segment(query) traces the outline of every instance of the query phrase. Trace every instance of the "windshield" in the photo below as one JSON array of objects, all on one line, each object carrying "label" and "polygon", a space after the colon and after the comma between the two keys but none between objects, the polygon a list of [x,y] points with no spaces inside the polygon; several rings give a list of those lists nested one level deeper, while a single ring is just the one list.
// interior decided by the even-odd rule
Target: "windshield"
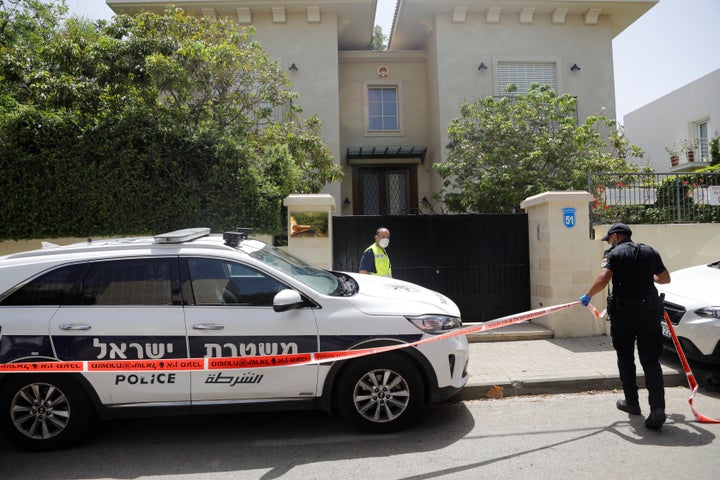
[{"label": "windshield", "polygon": [[312,289],[322,294],[329,295],[347,295],[352,287],[347,284],[349,277],[342,275],[336,275],[323,269],[314,266],[292,255],[285,251],[261,242],[247,240],[240,245],[239,249],[265,264],[290,276]]}]

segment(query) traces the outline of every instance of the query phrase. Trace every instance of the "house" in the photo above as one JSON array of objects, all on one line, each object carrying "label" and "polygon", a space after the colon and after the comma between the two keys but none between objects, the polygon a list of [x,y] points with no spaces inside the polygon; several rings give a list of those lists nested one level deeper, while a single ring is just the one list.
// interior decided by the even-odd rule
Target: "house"
[{"label": "house", "polygon": [[656,172],[663,173],[668,172],[691,171],[711,165],[710,142],[719,135],[720,125],[720,68],[654,101],[627,114],[624,118],[625,134],[630,141],[644,150],[645,160]]},{"label": "house", "polygon": [[[323,120],[322,136],[346,174],[343,182],[325,188],[336,200],[338,214],[404,214],[430,211],[432,194],[443,190],[441,179],[432,166],[446,159],[447,128],[451,120],[459,115],[459,105],[465,100],[500,94],[508,83],[516,83],[521,93],[532,83],[551,84],[559,94],[570,93],[578,98],[578,120],[600,113],[615,118],[612,39],[658,2],[654,0],[398,0],[388,51],[370,51],[377,0],[269,0],[265,1],[175,0],[174,4],[195,15],[213,17],[229,16],[242,25],[254,25],[257,39],[275,60],[287,69],[305,114],[316,114]],[[167,0],[106,0],[115,13],[133,13],[143,9],[162,13]]]}]

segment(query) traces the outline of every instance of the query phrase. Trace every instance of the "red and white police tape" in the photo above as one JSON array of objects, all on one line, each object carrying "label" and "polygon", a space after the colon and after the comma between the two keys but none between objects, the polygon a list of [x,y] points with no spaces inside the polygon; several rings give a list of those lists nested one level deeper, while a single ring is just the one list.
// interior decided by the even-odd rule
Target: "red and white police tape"
[{"label": "red and white police tape", "polygon": [[695,408],[693,404],[694,397],[698,389],[698,385],[687,361],[686,357],[675,332],[673,325],[666,311],[664,313],[664,318],[671,334],[672,339],[686,375],[691,393],[688,402],[695,417],[700,423],[720,423],[720,420],[711,418],[701,414]]},{"label": "red and white police tape", "polygon": [[176,371],[203,371],[225,369],[263,368],[317,364],[349,359],[411,347],[452,337],[485,331],[525,321],[571,307],[580,303],[576,301],[570,303],[538,309],[504,317],[476,325],[450,331],[414,342],[380,347],[351,350],[263,356],[204,358],[171,359],[123,360],[21,362],[0,364],[0,372],[88,372],[165,370]]},{"label": "red and white police tape", "polygon": [[[671,334],[672,339],[684,370],[691,392],[688,402],[697,421],[701,423],[720,423],[720,420],[708,417],[698,412],[693,405],[694,398],[699,386],[691,370],[681,345],[677,337],[676,333],[668,315],[667,310],[663,312],[665,321]],[[600,314],[592,305],[587,306],[597,318],[601,318],[605,316],[608,310],[603,310]]]},{"label": "red and white police tape", "polygon": [[[20,373],[35,372],[87,372],[168,370],[173,371],[204,371],[228,369],[260,368],[318,364],[349,359],[411,347],[452,337],[487,331],[497,328],[526,321],[545,315],[557,312],[580,304],[579,300],[568,303],[536,309],[503,317],[476,325],[466,327],[410,343],[354,350],[320,352],[267,356],[204,358],[136,360],[25,362],[0,364],[0,372]],[[692,392],[689,401],[692,412],[700,423],[720,423],[720,421],[705,416],[696,411],[693,405],[693,399],[698,389],[698,385],[691,371],[668,315],[665,312],[665,318],[684,369]],[[587,308],[595,318],[601,318],[606,314],[605,310],[601,313],[590,303]]]}]

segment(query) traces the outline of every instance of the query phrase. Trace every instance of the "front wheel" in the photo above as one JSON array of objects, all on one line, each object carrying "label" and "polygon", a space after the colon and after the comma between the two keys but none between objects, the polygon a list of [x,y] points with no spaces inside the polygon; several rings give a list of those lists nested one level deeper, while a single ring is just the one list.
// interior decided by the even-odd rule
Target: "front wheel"
[{"label": "front wheel", "polygon": [[73,379],[57,376],[28,376],[21,374],[11,374],[17,376],[7,380],[0,393],[0,427],[7,437],[16,444],[29,450],[42,451],[69,447],[82,438],[86,432],[90,421],[90,404],[85,394]]},{"label": "front wheel", "polygon": [[338,407],[344,418],[361,430],[378,433],[394,431],[405,427],[415,420],[423,406],[425,397],[424,384],[416,366],[407,358],[398,354],[372,355],[355,361],[342,372],[338,387]]}]

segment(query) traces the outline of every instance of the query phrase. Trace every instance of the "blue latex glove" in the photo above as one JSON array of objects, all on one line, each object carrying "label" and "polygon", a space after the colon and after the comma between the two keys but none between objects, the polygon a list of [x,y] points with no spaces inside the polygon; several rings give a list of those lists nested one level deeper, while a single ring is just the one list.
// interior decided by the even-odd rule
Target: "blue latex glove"
[{"label": "blue latex glove", "polygon": [[590,302],[591,298],[589,295],[585,294],[579,298],[579,300],[582,304],[584,306],[588,306]]}]

